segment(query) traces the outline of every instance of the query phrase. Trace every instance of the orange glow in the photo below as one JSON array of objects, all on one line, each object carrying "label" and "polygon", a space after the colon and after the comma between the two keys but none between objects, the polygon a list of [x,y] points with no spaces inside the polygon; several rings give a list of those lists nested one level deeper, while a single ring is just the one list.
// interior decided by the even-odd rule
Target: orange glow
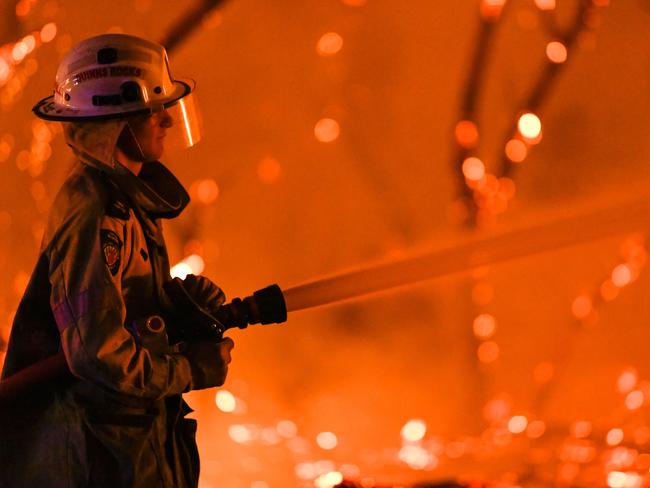
[{"label": "orange glow", "polygon": [[592,426],[591,422],[587,421],[577,421],[572,424],[571,428],[571,432],[574,437],[579,438],[586,438],[591,434],[592,430]]},{"label": "orange glow", "polygon": [[499,356],[499,347],[496,342],[492,341],[488,341],[483,343],[478,347],[477,354],[479,360],[483,363],[491,363],[497,360]]},{"label": "orange glow", "polygon": [[314,132],[316,139],[322,142],[327,143],[335,141],[339,137],[340,133],[340,127],[337,121],[333,119],[329,118],[323,118],[317,122],[314,128]]},{"label": "orange glow", "polygon": [[587,294],[583,294],[575,298],[572,305],[571,309],[574,316],[579,319],[583,319],[590,315],[593,309],[593,305],[591,297]]},{"label": "orange glow", "polygon": [[257,170],[257,174],[259,179],[262,183],[269,184],[275,183],[279,178],[281,174],[281,165],[276,159],[269,157],[260,160],[258,164]]},{"label": "orange glow", "polygon": [[528,148],[526,144],[522,141],[518,139],[511,139],[506,143],[505,150],[506,155],[511,162],[518,163],[524,161],[527,156],[528,152]]},{"label": "orange glow", "polygon": [[630,410],[637,410],[643,405],[644,401],[644,394],[639,390],[633,390],[626,395],[625,402],[625,406]]},{"label": "orange glow", "polygon": [[472,299],[475,304],[480,305],[485,305],[489,304],[492,300],[494,296],[494,290],[493,286],[488,283],[477,283],[472,290]]},{"label": "orange glow", "polygon": [[521,136],[530,141],[533,141],[540,137],[542,128],[541,122],[538,116],[530,112],[527,112],[520,116],[517,126]]},{"label": "orange glow", "polygon": [[534,381],[539,384],[545,384],[551,381],[553,377],[555,372],[555,368],[552,362],[542,362],[537,364],[535,368],[533,373]]},{"label": "orange glow", "polygon": [[333,449],[337,446],[338,442],[337,436],[331,432],[320,432],[316,437],[316,442],[322,449],[329,450]]},{"label": "orange glow", "polygon": [[552,41],[547,44],[546,49],[546,54],[548,58],[551,62],[559,64],[565,62],[567,58],[568,54],[566,46],[562,43],[558,41]]},{"label": "orange glow", "polygon": [[222,411],[228,413],[234,412],[236,408],[236,400],[233,394],[227,390],[223,389],[217,392],[215,396],[215,402],[218,408]]},{"label": "orange glow", "polygon": [[407,422],[401,429],[401,435],[404,440],[410,442],[415,442],[419,441],[423,438],[426,433],[426,424],[423,420],[419,419],[412,419]]},{"label": "orange glow", "polygon": [[528,424],[526,431],[527,436],[532,439],[536,439],[542,436],[546,430],[546,426],[544,422],[540,420],[534,420]]},{"label": "orange glow", "polygon": [[338,33],[334,32],[330,32],[323,35],[319,40],[317,44],[317,52],[322,56],[331,56],[339,52],[343,45],[343,39]]},{"label": "orange glow", "polygon": [[496,328],[496,320],[492,315],[488,314],[481,314],[474,319],[473,324],[473,329],[475,336],[482,339],[486,339],[491,337],[494,335]]},{"label": "orange glow", "polygon": [[637,458],[636,468],[640,470],[644,470],[646,471],[650,470],[650,454],[646,453],[641,453]]},{"label": "orange glow", "polygon": [[485,174],[485,167],[483,162],[479,158],[473,157],[469,157],[463,162],[462,166],[462,170],[464,175],[466,179],[470,181],[477,182],[483,178]]},{"label": "orange glow", "polygon": [[354,7],[359,7],[365,5],[367,2],[367,0],[341,0],[343,4]]},{"label": "orange glow", "polygon": [[628,393],[634,389],[637,384],[638,380],[638,374],[635,368],[630,367],[623,371],[619,376],[617,380],[617,388],[620,393],[624,394]]},{"label": "orange glow", "polygon": [[528,421],[526,417],[522,415],[518,415],[511,418],[508,423],[508,430],[513,434],[517,434],[521,433],[525,431],[528,425]]},{"label": "orange glow", "polygon": [[14,280],[14,290],[17,295],[22,295],[27,287],[30,277],[27,273],[23,272],[19,272],[16,276]]},{"label": "orange glow", "polygon": [[42,28],[40,32],[40,38],[43,43],[47,43],[52,41],[56,36],[57,32],[57,28],[56,24],[51,22],[52,23],[45,24]]},{"label": "orange glow", "polygon": [[600,293],[603,299],[607,301],[610,301],[616,298],[619,294],[620,288],[615,285],[611,280],[607,280],[603,282],[600,288]]},{"label": "orange glow", "polygon": [[46,197],[46,189],[44,184],[40,181],[34,181],[31,186],[30,192],[35,201],[39,201]]},{"label": "orange glow", "polygon": [[621,264],[616,266],[612,272],[611,279],[612,283],[617,287],[621,288],[629,284],[633,279],[633,272],[627,264]]},{"label": "orange glow", "polygon": [[613,428],[607,432],[606,437],[606,443],[611,446],[615,446],[619,444],[623,441],[624,437],[624,433],[622,429],[618,428]]},{"label": "orange glow", "polygon": [[461,120],[456,124],[454,133],[457,143],[464,148],[474,148],[478,142],[479,136],[478,129],[475,123],[469,120]]}]

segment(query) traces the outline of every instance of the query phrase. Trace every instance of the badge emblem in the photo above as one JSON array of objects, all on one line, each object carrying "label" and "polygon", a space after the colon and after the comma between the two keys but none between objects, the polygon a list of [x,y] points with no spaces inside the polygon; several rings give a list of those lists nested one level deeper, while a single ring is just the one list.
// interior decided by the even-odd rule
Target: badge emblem
[{"label": "badge emblem", "polygon": [[101,229],[100,233],[104,260],[112,275],[115,276],[119,270],[121,258],[121,253],[122,243],[116,233],[110,230],[105,229]]}]

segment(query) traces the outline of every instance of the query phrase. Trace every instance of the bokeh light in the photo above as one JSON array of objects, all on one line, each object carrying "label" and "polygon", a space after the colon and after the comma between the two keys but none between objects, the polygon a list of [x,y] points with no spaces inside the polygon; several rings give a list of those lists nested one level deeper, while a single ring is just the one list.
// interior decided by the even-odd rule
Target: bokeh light
[{"label": "bokeh light", "polygon": [[172,278],[177,278],[184,279],[188,274],[192,274],[192,268],[188,264],[184,262],[180,262],[171,267],[170,274]]},{"label": "bokeh light", "polygon": [[638,373],[636,369],[637,368],[629,367],[622,372],[617,379],[617,388],[620,393],[626,394],[633,390],[636,386],[638,381]]},{"label": "bokeh light", "polygon": [[528,148],[526,144],[522,141],[518,139],[510,139],[506,144],[505,149],[505,153],[508,159],[514,163],[518,163],[523,162],[526,158],[528,154]]},{"label": "bokeh light", "polygon": [[57,31],[57,27],[55,23],[51,22],[44,25],[40,32],[40,38],[43,43],[48,43],[52,41],[56,37]]},{"label": "bokeh light", "polygon": [[277,430],[280,435],[286,438],[291,438],[297,436],[297,426],[293,421],[289,420],[282,420],[277,423]]},{"label": "bokeh light", "polygon": [[198,181],[194,183],[190,189],[190,193],[195,195],[198,200],[202,203],[208,205],[214,202],[218,198],[219,194],[219,187],[217,183],[212,179],[204,179]]},{"label": "bokeh light", "polygon": [[552,41],[547,44],[546,49],[546,54],[548,58],[551,62],[559,64],[565,62],[567,59],[568,54],[566,46],[562,43],[558,41]]},{"label": "bokeh light", "polygon": [[593,309],[593,305],[592,300],[590,296],[586,294],[582,294],[577,297],[574,300],[571,307],[572,314],[578,319],[583,319],[589,316]]},{"label": "bokeh light", "polygon": [[399,459],[413,469],[422,470],[432,465],[437,465],[437,459],[429,452],[420,446],[412,445],[406,445],[401,448],[398,454]]},{"label": "bokeh light", "polygon": [[215,398],[215,402],[218,408],[222,411],[228,413],[234,412],[237,404],[235,396],[229,391],[225,389],[221,389],[216,392]]},{"label": "bokeh light", "polygon": [[508,422],[508,429],[512,434],[516,434],[523,433],[526,429],[528,425],[528,421],[526,417],[522,415],[517,415],[510,418]]},{"label": "bokeh light", "polygon": [[468,148],[472,148],[477,145],[479,137],[478,129],[475,123],[469,120],[461,120],[456,124],[454,133],[457,142],[461,147]]},{"label": "bokeh light", "polygon": [[540,438],[544,434],[546,430],[546,425],[543,421],[539,420],[534,420],[529,422],[526,430],[526,434],[529,438],[534,439]]},{"label": "bokeh light", "polygon": [[327,143],[335,141],[339,136],[340,132],[340,128],[339,124],[336,120],[329,118],[324,118],[319,120],[316,124],[314,128],[314,133],[317,140],[321,142]]},{"label": "bokeh light", "polygon": [[541,133],[542,125],[540,120],[538,116],[528,111],[519,117],[517,126],[520,134],[527,140],[533,141],[540,137]]},{"label": "bokeh light", "polygon": [[343,39],[338,33],[334,32],[329,32],[321,36],[317,44],[317,52],[322,56],[331,56],[339,52],[343,45]]},{"label": "bokeh light", "polygon": [[496,342],[492,341],[487,341],[481,344],[480,344],[477,350],[477,355],[480,362],[485,363],[491,363],[497,360],[499,356],[500,351],[499,347]]},{"label": "bokeh light", "polygon": [[636,410],[642,407],[645,399],[643,392],[639,390],[633,390],[626,395],[625,402],[625,406],[630,410]]},{"label": "bokeh light", "polygon": [[343,477],[341,473],[337,471],[332,471],[321,475],[313,481],[316,488],[332,488],[339,484],[343,481]]},{"label": "bokeh light", "polygon": [[619,444],[623,441],[624,437],[624,433],[622,429],[618,428],[612,428],[607,432],[606,437],[606,443],[610,446],[615,446]]},{"label": "bokeh light", "polygon": [[621,288],[627,285],[632,281],[634,276],[632,271],[628,264],[620,264],[615,267],[612,272],[611,279],[612,283],[617,287]]},{"label": "bokeh light", "polygon": [[338,442],[337,436],[331,432],[320,432],[316,437],[316,441],[319,447],[326,450],[330,450],[335,448],[337,446]]},{"label": "bokeh light", "polygon": [[412,419],[407,422],[401,429],[401,435],[404,440],[410,442],[415,442],[419,441],[423,438],[426,433],[426,424],[423,420],[419,419]]},{"label": "bokeh light", "polygon": [[469,157],[463,162],[462,166],[462,170],[464,175],[467,180],[471,181],[476,182],[482,179],[485,175],[485,165],[479,158],[475,157]]},{"label": "bokeh light", "polygon": [[250,443],[253,439],[253,431],[248,426],[239,424],[234,424],[229,427],[228,432],[231,439],[235,442],[241,444],[245,444]]},{"label": "bokeh light", "polygon": [[484,313],[476,317],[473,322],[473,331],[476,337],[483,339],[489,338],[493,336],[496,330],[496,321],[494,317],[490,314]]}]

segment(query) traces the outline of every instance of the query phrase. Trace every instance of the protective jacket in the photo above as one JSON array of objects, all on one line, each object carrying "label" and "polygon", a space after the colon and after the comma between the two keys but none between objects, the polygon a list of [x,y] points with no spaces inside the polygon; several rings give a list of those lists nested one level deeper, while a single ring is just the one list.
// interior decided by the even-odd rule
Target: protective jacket
[{"label": "protective jacket", "polygon": [[45,357],[62,350],[76,381],[65,386],[57,385],[0,418],[0,486],[18,487],[189,487],[198,485],[198,455],[194,439],[196,421],[183,418],[190,410],[180,395],[191,388],[190,362],[169,343],[166,329],[146,319],[160,314],[166,305],[160,284],[169,278],[169,266],[160,219],[178,216],[190,199],[175,177],[159,162],[145,163],[138,177],[112,159],[116,141],[125,124],[122,120],[66,125],[66,138],[79,160],[55,199],[36,266],[15,317],[2,376],[6,377]]}]

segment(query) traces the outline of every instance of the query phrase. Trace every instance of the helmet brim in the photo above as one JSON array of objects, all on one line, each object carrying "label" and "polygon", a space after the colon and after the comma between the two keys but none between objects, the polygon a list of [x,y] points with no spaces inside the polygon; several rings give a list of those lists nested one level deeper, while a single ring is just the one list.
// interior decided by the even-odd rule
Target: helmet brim
[{"label": "helmet brim", "polygon": [[174,80],[174,90],[166,100],[162,101],[157,101],[155,105],[140,107],[131,110],[116,106],[114,113],[92,114],[84,114],[82,110],[61,106],[54,102],[54,96],[52,95],[41,100],[32,108],[32,112],[39,118],[51,121],[73,122],[76,121],[90,121],[107,120],[125,118],[137,115],[151,114],[161,107],[168,108],[193,91],[195,85],[190,81]]}]

